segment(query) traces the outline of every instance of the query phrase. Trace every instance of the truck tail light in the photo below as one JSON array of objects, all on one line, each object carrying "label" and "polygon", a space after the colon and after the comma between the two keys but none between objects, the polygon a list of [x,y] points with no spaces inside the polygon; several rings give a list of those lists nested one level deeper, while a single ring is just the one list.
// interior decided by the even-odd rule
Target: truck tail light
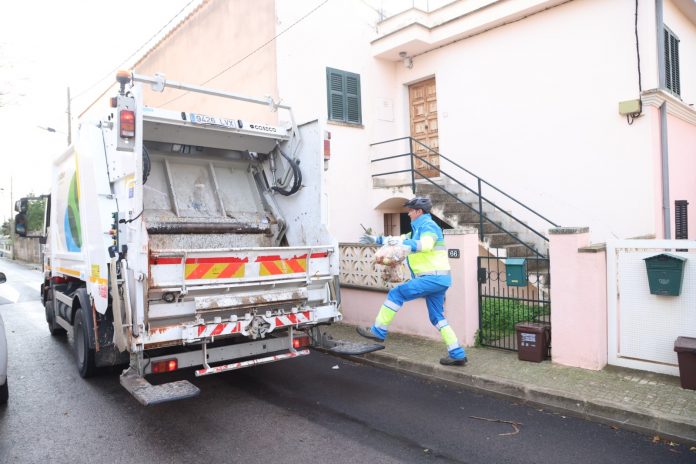
[{"label": "truck tail light", "polygon": [[170,359],[154,362],[152,364],[152,373],[156,373],[154,374],[169,372],[177,370],[178,366],[178,362],[176,358]]},{"label": "truck tail light", "polygon": [[120,110],[120,136],[123,138],[133,138],[135,135],[135,116],[134,111],[130,110]]},{"label": "truck tail light", "polygon": [[305,335],[301,335],[293,338],[293,349],[297,349],[310,346],[311,342],[309,336]]}]

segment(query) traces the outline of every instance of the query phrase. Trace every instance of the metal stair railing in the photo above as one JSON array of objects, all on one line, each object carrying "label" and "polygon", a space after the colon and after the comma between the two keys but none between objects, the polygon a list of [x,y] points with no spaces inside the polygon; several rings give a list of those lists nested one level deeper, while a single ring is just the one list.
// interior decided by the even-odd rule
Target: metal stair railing
[{"label": "metal stair railing", "polygon": [[[483,211],[484,202],[507,216],[521,226],[547,242],[547,237],[498,205],[484,196],[482,191],[484,184],[496,191],[554,227],[560,227],[556,223],[550,220],[497,187],[445,156],[410,136],[370,144],[371,147],[409,140],[409,152],[396,155],[387,156],[371,160],[372,163],[409,156],[410,168],[376,174],[372,174],[372,178],[404,173],[410,173],[412,193],[416,194],[416,175],[425,180],[472,211],[479,215],[479,240],[484,241],[484,221],[492,224],[499,230],[506,234],[519,244],[524,246],[536,256],[542,258],[549,257],[541,253],[499,224],[489,219]],[[415,169],[415,163],[416,159],[473,194],[478,198],[478,211],[473,207],[439,184]],[[422,157],[414,153],[414,143],[435,154],[476,179],[477,185],[477,190],[471,188]]]}]

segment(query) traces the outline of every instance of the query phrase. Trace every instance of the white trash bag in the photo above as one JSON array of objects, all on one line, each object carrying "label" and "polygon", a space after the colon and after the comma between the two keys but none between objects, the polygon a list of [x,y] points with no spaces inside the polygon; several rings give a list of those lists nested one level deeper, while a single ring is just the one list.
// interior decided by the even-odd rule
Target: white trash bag
[{"label": "white trash bag", "polygon": [[408,253],[407,248],[402,245],[383,245],[375,254],[374,259],[375,263],[384,266],[382,273],[382,278],[385,282],[394,283],[403,282],[405,279],[405,275],[403,263]]}]

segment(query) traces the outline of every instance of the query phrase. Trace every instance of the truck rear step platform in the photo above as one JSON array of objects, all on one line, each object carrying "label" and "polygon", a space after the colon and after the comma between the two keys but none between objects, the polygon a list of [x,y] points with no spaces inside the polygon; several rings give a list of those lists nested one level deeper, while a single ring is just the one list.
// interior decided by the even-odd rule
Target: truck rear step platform
[{"label": "truck rear step platform", "polygon": [[200,391],[195,385],[186,380],[182,380],[158,385],[152,385],[143,377],[139,375],[132,369],[127,369],[120,377],[120,384],[133,395],[139,402],[145,406],[153,405],[165,402],[191,398],[199,395]]},{"label": "truck rear step platform", "polygon": [[318,349],[322,349],[329,352],[340,355],[363,355],[372,352],[384,349],[384,345],[373,343],[367,343],[333,339],[332,336],[324,332],[318,331],[318,337],[315,334],[314,347]]},{"label": "truck rear step platform", "polygon": [[341,340],[332,340],[336,344],[327,350],[338,355],[363,355],[372,352],[384,349],[384,345],[356,342],[352,342]]}]

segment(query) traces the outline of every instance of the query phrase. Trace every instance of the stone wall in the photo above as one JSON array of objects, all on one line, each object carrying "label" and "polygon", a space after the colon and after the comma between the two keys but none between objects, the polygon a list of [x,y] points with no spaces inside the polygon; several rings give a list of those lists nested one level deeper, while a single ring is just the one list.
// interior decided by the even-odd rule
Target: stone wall
[{"label": "stone wall", "polygon": [[14,243],[14,259],[30,263],[39,264],[42,262],[41,255],[41,246],[38,238],[24,238],[16,237]]}]

